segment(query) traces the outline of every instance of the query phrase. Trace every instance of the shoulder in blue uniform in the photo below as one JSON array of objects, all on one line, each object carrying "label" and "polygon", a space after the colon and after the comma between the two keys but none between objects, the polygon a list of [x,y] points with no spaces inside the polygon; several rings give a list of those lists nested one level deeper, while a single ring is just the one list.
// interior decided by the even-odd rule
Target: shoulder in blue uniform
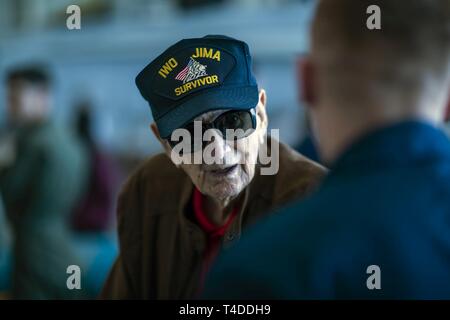
[{"label": "shoulder in blue uniform", "polygon": [[253,229],[234,250],[224,255],[210,276],[205,293],[206,298],[323,299],[370,298],[391,299],[450,298],[450,202],[450,142],[443,132],[428,124],[410,121],[396,124],[376,131],[359,140],[338,159],[319,191],[308,200],[291,205]]}]

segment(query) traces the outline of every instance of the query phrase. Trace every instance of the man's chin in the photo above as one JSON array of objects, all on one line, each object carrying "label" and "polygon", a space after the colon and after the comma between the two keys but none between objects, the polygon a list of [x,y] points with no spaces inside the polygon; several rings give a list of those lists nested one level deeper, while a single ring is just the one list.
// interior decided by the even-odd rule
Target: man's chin
[{"label": "man's chin", "polygon": [[222,181],[213,185],[209,191],[208,194],[212,197],[220,201],[223,200],[237,197],[245,188],[235,183],[229,183],[226,181]]}]

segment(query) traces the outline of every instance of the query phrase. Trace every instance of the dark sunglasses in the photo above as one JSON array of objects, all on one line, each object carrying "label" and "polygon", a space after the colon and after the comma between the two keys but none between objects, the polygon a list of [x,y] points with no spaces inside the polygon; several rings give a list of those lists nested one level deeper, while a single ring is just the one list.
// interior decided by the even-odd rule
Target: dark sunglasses
[{"label": "dark sunglasses", "polygon": [[[210,123],[206,123],[202,121],[201,136],[202,139],[206,130],[211,129],[216,129],[224,139],[234,138],[231,140],[238,140],[246,137],[253,133],[256,128],[256,113],[255,108],[248,110],[233,110],[227,111],[221,114]],[[182,127],[190,133],[191,139],[191,150],[196,151],[201,147],[210,142],[208,141],[204,141],[200,142],[195,140],[194,130],[195,126],[194,121],[193,121]],[[172,148],[181,141],[172,141],[169,136],[168,141]],[[233,130],[233,135],[229,136],[226,130]]]}]

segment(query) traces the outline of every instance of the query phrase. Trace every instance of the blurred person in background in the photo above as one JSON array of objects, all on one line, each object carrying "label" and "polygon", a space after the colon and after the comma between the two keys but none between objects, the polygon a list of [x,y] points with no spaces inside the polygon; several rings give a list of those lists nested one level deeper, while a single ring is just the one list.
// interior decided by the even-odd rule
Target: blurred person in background
[{"label": "blurred person in background", "polygon": [[[108,278],[101,297],[107,299],[145,298],[150,299],[179,299],[194,298],[201,292],[205,275],[220,250],[228,248],[239,239],[245,228],[275,208],[291,200],[305,197],[315,189],[326,172],[324,168],[297,153],[287,146],[266,135],[268,121],[266,111],[266,94],[264,89],[259,89],[252,71],[251,55],[247,43],[225,36],[207,36],[203,38],[181,40],[172,46],[149,64],[135,79],[142,96],[149,102],[155,122],[150,127],[166,152],[149,159],[129,178],[122,190],[118,204],[118,223],[120,254]],[[214,157],[219,160],[207,165],[202,157],[200,163],[175,163],[172,153],[178,145],[173,133],[181,131],[189,133],[193,149],[184,154],[188,159],[195,153],[202,153],[208,148],[214,147]],[[266,147],[269,151],[280,143],[272,162],[279,162],[279,170],[271,175],[264,175],[259,156],[260,149]],[[194,120],[198,122],[202,137],[209,131],[213,135],[209,141],[196,143]],[[240,129],[246,133],[228,141],[225,134],[227,129],[232,131]]]},{"label": "blurred person in background", "polygon": [[76,129],[80,142],[83,143],[88,154],[88,180],[87,185],[71,219],[72,229],[79,232],[102,232],[107,231],[111,224],[115,190],[118,179],[117,167],[113,164],[112,160],[96,143],[92,134],[92,121],[91,108],[88,102],[84,102],[76,108],[77,112],[76,117]]},{"label": "blurred person in background", "polygon": [[84,292],[86,298],[95,298],[100,293],[109,271],[117,255],[117,240],[113,228],[113,214],[115,198],[118,190],[118,182],[121,177],[118,167],[112,157],[95,139],[93,132],[94,128],[92,106],[90,101],[86,100],[75,105],[75,114],[74,118],[75,130],[80,141],[87,153],[87,176],[86,186],[76,204],[70,219],[71,228],[74,233],[74,241],[84,265]]},{"label": "blurred person in background", "polygon": [[[339,0],[321,0],[313,23],[311,57],[302,64],[303,91],[309,106],[321,157],[330,166],[330,173],[313,196],[290,206],[252,230],[235,251],[224,257],[212,274],[205,295],[210,298],[291,299],[328,299],[361,298],[402,299],[450,299],[450,142],[442,127],[450,86],[450,2],[446,0]],[[378,4],[381,12],[381,30],[370,30],[366,27],[367,7]]]},{"label": "blurred person in background", "polygon": [[0,171],[0,188],[4,201],[5,209],[13,230],[13,254],[14,258],[12,299],[64,299],[78,296],[79,290],[69,290],[66,285],[67,275],[66,270],[69,265],[80,265],[71,243],[68,222],[69,215],[85,184],[86,170],[86,152],[68,130],[54,124],[50,117],[51,109],[51,80],[44,68],[38,66],[13,69],[6,76],[9,127],[15,132],[15,160]]}]

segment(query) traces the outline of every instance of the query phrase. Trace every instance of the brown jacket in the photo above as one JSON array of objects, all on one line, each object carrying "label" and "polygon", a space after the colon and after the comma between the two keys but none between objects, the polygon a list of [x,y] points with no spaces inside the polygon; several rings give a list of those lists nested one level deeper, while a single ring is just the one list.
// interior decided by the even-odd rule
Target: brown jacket
[{"label": "brown jacket", "polygon": [[[181,169],[177,169],[166,155],[160,154],[149,159],[130,177],[123,188],[118,200],[118,228],[120,248],[120,254],[114,265],[101,295],[102,299],[187,299],[195,297],[200,283],[200,274],[204,250],[206,245],[206,236],[197,224],[186,215],[190,203],[193,187],[191,180]],[[240,238],[241,230],[271,211],[289,201],[303,197],[314,189],[326,172],[324,168],[300,155],[287,146],[280,143],[279,156],[279,172],[271,176],[258,174],[261,167],[257,166],[254,178],[245,191],[244,205],[226,232],[223,241],[222,248],[226,248]]]}]

